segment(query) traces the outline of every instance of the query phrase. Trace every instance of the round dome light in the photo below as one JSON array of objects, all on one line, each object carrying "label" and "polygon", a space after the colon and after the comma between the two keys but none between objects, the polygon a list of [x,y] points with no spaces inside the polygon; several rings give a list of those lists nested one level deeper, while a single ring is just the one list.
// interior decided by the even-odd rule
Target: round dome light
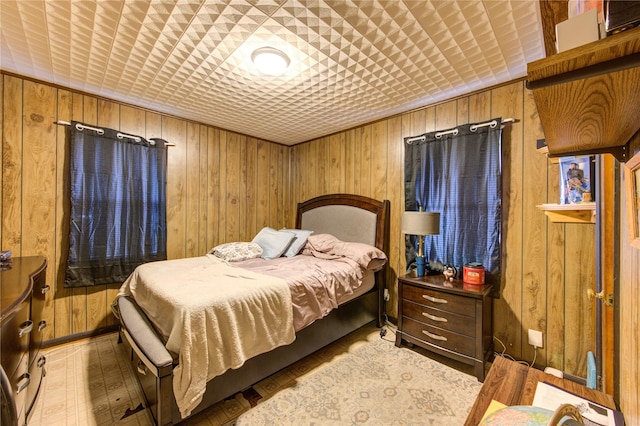
[{"label": "round dome light", "polygon": [[269,47],[264,47],[255,50],[252,54],[252,60],[260,72],[267,75],[276,76],[280,75],[285,72],[290,63],[289,57],[281,51],[277,49]]}]

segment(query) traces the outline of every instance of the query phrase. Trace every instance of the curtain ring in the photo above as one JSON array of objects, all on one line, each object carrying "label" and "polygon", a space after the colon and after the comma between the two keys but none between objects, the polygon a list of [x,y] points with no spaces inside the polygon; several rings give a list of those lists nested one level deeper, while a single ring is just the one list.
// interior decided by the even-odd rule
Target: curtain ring
[{"label": "curtain ring", "polygon": [[488,126],[491,128],[495,128],[497,125],[497,121],[495,120],[490,121],[492,122],[485,123],[478,125],[479,124],[474,124],[469,127],[469,130],[472,132],[476,132],[478,128]]},{"label": "curtain ring", "polygon": [[98,135],[102,135],[104,134],[104,130],[103,129],[87,126],[85,126],[79,123],[78,122],[75,126],[78,131],[82,131],[85,129],[87,129],[95,131]]},{"label": "curtain ring", "polygon": [[450,134],[454,135],[455,137],[458,133],[458,129],[457,128],[449,131],[439,132],[435,134],[435,138],[438,139],[439,139],[443,136]]},{"label": "curtain ring", "polygon": [[127,138],[132,139],[136,142],[140,142],[141,140],[141,138],[137,136],[131,135],[126,134],[118,132],[116,136],[119,139]]},{"label": "curtain ring", "polygon": [[426,138],[425,136],[416,136],[418,137],[407,138],[406,143],[410,145],[411,145],[415,142],[423,142],[427,139]]}]

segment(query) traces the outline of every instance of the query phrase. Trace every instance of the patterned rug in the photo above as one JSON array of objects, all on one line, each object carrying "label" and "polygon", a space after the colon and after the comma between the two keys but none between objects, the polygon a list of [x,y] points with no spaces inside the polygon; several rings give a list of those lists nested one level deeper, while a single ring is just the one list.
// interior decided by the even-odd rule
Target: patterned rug
[{"label": "patterned rug", "polygon": [[475,377],[439,363],[409,349],[395,347],[391,341],[379,339],[368,342],[310,374],[298,379],[294,384],[259,402],[257,406],[239,416],[235,422],[235,426],[252,425],[354,425],[358,424],[377,425],[439,425],[454,426],[463,424],[482,385]]}]

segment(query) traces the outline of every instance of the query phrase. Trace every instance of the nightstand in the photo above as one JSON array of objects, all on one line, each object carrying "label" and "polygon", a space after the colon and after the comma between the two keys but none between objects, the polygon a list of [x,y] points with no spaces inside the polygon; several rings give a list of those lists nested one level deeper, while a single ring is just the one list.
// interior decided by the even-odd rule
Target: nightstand
[{"label": "nightstand", "polygon": [[465,284],[460,280],[446,281],[443,275],[416,277],[407,275],[398,278],[398,331],[396,335],[396,346],[400,347],[403,340],[443,356],[474,366],[475,374],[479,381],[483,382],[485,375],[485,364],[493,353],[492,318],[492,299],[488,296],[493,286],[484,284],[480,286]]}]

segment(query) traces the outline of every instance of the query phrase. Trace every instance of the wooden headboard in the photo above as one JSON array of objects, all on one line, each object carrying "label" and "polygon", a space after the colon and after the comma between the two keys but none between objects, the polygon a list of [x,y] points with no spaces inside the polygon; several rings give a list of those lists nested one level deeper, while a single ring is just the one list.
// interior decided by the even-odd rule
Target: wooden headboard
[{"label": "wooden headboard", "polygon": [[[390,212],[390,202],[386,200],[381,201],[359,195],[345,194],[329,194],[314,198],[298,204],[296,223],[296,228],[312,230],[317,234],[322,233],[328,233],[344,241],[360,242],[372,245],[380,249],[388,256]],[[378,326],[382,326],[384,310],[384,291],[386,287],[386,276],[387,265],[375,274],[375,288],[377,292]]]},{"label": "wooden headboard", "polygon": [[314,198],[298,204],[296,224],[296,228],[312,230],[316,233],[328,233],[344,241],[363,242],[374,246],[388,254],[389,228],[389,212],[390,204],[388,200],[380,201],[360,195],[344,194],[329,194]]}]

